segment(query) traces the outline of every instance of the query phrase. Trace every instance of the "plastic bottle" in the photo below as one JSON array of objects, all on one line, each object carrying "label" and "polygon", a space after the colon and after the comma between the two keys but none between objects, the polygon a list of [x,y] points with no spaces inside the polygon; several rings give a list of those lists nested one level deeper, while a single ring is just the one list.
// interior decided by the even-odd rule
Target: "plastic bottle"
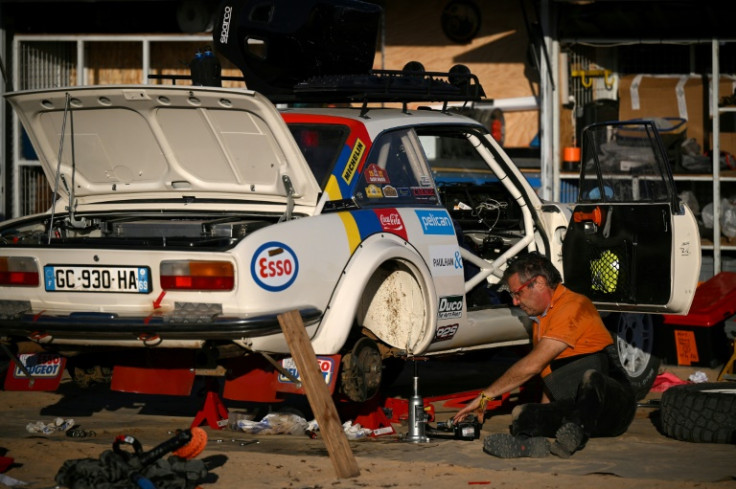
[{"label": "plastic bottle", "polygon": [[221,66],[219,60],[214,54],[209,46],[204,48],[204,54],[201,62],[202,72],[202,81],[201,85],[211,86],[222,87],[221,78]]},{"label": "plastic bottle", "polygon": [[201,51],[197,50],[192,60],[189,65],[191,76],[193,86],[194,85],[199,86],[203,85],[203,78],[202,67],[203,55]]}]

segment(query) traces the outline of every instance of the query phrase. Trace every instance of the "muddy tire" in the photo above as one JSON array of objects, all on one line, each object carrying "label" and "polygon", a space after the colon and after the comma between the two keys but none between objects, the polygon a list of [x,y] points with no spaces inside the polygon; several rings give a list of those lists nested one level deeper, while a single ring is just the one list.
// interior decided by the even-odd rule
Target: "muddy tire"
[{"label": "muddy tire", "polygon": [[686,384],[671,387],[663,393],[661,401],[661,424],[662,430],[666,436],[679,440],[693,442],[732,444],[736,444],[736,384],[727,382],[715,383]]},{"label": "muddy tire", "polygon": [[622,313],[613,313],[604,318],[605,323],[614,338],[614,348],[621,366],[628,377],[635,394],[637,400],[643,399],[650,390],[659,370],[661,360],[655,353],[655,330],[656,322],[661,320],[661,316],[646,314]]}]

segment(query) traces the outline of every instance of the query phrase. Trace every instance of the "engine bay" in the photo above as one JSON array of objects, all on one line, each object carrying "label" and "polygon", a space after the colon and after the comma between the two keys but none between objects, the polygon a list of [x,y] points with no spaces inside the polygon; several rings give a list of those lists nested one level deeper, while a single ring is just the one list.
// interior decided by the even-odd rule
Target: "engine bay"
[{"label": "engine bay", "polygon": [[164,216],[161,212],[149,214],[145,213],[102,215],[79,215],[73,216],[62,214],[52,217],[48,216],[20,221],[13,227],[0,230],[0,246],[38,246],[42,245],[57,246],[101,246],[142,246],[152,248],[178,248],[176,247],[223,249],[233,245],[252,232],[276,222],[277,218],[248,218],[242,215],[228,215],[218,214],[210,217],[190,216],[179,214]]},{"label": "engine bay", "polygon": [[523,235],[521,210],[500,182],[491,182],[480,185],[465,182],[439,185],[438,190],[442,200],[462,238],[461,244],[477,255],[485,259],[494,259],[516,243]]}]

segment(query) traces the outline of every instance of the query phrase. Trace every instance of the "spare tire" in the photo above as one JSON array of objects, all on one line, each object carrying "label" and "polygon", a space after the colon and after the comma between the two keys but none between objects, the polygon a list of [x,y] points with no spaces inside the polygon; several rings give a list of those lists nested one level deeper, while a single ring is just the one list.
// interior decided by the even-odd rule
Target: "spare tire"
[{"label": "spare tire", "polygon": [[666,436],[679,440],[693,442],[736,444],[736,384],[725,382],[711,383],[686,384],[671,387],[664,392],[661,399],[661,420],[662,430]]}]

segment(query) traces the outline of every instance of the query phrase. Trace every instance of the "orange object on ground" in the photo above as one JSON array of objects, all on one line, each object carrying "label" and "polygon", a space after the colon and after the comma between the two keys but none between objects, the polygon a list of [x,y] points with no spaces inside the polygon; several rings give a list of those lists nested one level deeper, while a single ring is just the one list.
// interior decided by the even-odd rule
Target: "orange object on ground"
[{"label": "orange object on ground", "polygon": [[173,455],[186,459],[192,459],[198,456],[206,447],[208,438],[206,433],[202,428],[196,427],[190,429],[192,439],[187,444],[172,452]]}]

